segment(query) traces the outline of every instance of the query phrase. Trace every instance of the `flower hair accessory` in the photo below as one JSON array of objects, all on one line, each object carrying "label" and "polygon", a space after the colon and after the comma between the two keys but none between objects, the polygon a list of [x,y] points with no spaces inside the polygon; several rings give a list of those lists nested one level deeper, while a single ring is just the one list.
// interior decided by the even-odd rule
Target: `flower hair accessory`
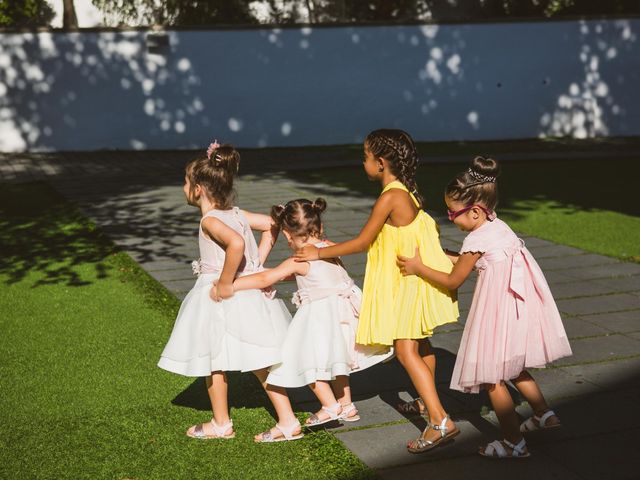
[{"label": "flower hair accessory", "polygon": [[471,168],[468,168],[467,172],[471,175],[470,176],[479,181],[485,183],[495,183],[496,181],[496,177],[494,176],[484,175],[480,173],[475,171]]},{"label": "flower hair accessory", "polygon": [[[210,144],[207,150],[207,158],[210,160],[215,151],[219,148],[220,148],[220,144],[218,143],[216,138],[213,143]],[[217,154],[214,158],[214,160],[218,158]]]}]

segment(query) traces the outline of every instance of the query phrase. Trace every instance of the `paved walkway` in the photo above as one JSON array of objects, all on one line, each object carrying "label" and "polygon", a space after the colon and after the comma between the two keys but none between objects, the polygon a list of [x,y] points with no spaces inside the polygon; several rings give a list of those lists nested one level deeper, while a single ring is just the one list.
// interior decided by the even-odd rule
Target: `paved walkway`
[{"label": "paved walkway", "polygon": [[[432,341],[437,350],[439,390],[446,409],[455,417],[462,432],[453,445],[422,455],[407,454],[404,444],[424,427],[423,419],[403,417],[392,406],[415,395],[406,375],[395,360],[353,376],[352,385],[363,420],[356,424],[337,428],[333,432],[347,447],[385,479],[460,478],[579,479],[628,479],[640,477],[640,408],[640,266],[530,237],[523,237],[544,270],[561,310],[575,355],[534,374],[566,427],[558,431],[532,435],[528,443],[534,457],[527,461],[497,462],[480,458],[475,452],[477,446],[498,437],[494,418],[485,396],[457,394],[447,388],[474,282],[471,280],[460,289],[461,324],[440,328]],[[77,202],[121,247],[178,297],[184,296],[194,283],[189,264],[198,255],[195,237],[198,218],[196,210],[185,205],[181,188],[184,163],[190,156],[180,152],[132,153],[108,153],[49,155],[15,155],[0,157],[0,181],[47,180],[72,201]],[[326,233],[331,240],[340,241],[354,236],[366,220],[374,199],[327,185],[303,183],[292,173],[267,172],[263,161],[243,162],[244,173],[236,184],[242,208],[266,213],[270,205],[294,198],[324,196],[330,205],[325,215]],[[453,249],[460,244],[464,234],[440,219],[443,246]],[[364,254],[344,258],[348,269],[361,286],[365,262]],[[317,407],[308,391],[301,389],[292,393],[298,410],[311,410]],[[273,265],[288,256],[287,246],[280,240],[267,263]],[[278,290],[288,300],[295,285],[287,283]],[[524,404],[519,411],[529,414]]]}]

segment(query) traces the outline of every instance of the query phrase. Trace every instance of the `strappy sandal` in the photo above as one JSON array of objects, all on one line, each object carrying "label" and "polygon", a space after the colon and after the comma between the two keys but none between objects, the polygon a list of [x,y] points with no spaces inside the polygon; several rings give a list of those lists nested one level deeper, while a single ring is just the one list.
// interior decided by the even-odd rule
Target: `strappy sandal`
[{"label": "strappy sandal", "polygon": [[[521,459],[530,457],[530,453],[526,449],[526,443],[524,437],[520,442],[514,444],[505,439],[501,441],[500,440],[496,440],[488,444],[477,452],[484,457],[495,459]],[[511,451],[507,451],[504,446],[507,446]]]},{"label": "strappy sandal", "polygon": [[324,424],[328,423],[333,421],[340,420],[341,413],[341,408],[342,408],[340,403],[336,403],[334,406],[328,407],[322,406],[321,410],[329,415],[329,417],[325,419],[321,419],[316,413],[312,414],[305,422],[305,426],[310,427],[318,426]]},{"label": "strappy sandal", "polygon": [[[446,423],[449,418],[447,415],[439,425],[435,425],[429,424],[420,437],[415,440],[408,445],[407,448],[410,453],[422,453],[430,450],[438,446],[449,442],[460,433],[460,430],[456,427],[450,430],[446,427]],[[428,440],[423,437],[429,428],[433,429],[440,432],[440,437],[435,440]]]},{"label": "strappy sandal", "polygon": [[270,443],[297,440],[303,438],[304,434],[300,431],[298,434],[294,435],[294,431],[302,428],[300,423],[296,420],[294,423],[289,426],[284,426],[277,423],[273,428],[280,432],[283,436],[273,437],[272,429],[264,432],[260,434],[260,440],[253,439],[257,443]]},{"label": "strappy sandal", "polygon": [[360,415],[359,417],[358,411],[354,404],[355,403],[351,403],[346,405],[342,405],[342,411],[339,415],[338,418],[343,421],[348,422],[355,422],[360,420]]},{"label": "strappy sandal", "polygon": [[[187,431],[186,435],[191,438],[202,439],[200,440],[215,439],[231,439],[235,437],[235,431],[233,431],[233,424],[232,420],[221,426],[217,425],[213,418],[210,422],[213,428],[213,434],[206,434],[204,430],[204,425],[203,423],[196,425],[194,429],[191,433]],[[224,434],[231,428],[231,433],[227,435]]]},{"label": "strappy sandal", "polygon": [[[534,432],[532,431],[547,429],[557,428],[562,426],[557,416],[553,410],[547,410],[543,415],[539,417],[534,415],[523,422],[520,426],[520,432],[525,433]],[[548,425],[546,423],[548,419],[555,416],[559,423]]]},{"label": "strappy sandal", "polygon": [[426,412],[426,408],[422,399],[419,397],[407,402],[402,402],[396,405],[396,410],[401,413],[405,414],[409,414],[424,415]]}]

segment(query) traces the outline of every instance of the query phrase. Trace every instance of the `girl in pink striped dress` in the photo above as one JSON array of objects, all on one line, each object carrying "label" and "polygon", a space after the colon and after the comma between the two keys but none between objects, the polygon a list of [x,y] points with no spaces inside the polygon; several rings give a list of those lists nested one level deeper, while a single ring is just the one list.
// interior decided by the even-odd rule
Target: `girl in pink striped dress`
[{"label": "girl in pink striped dress", "polygon": [[[504,439],[492,442],[480,449],[479,453],[484,456],[499,458],[527,457],[529,454],[522,434],[528,431],[561,426],[559,419],[548,406],[537,384],[526,368],[539,368],[559,358],[571,355],[571,349],[556,305],[544,276],[537,263],[528,250],[506,223],[496,217],[494,210],[497,203],[496,178],[500,170],[496,160],[476,156],[468,170],[459,174],[447,187],[445,194],[450,219],[462,230],[469,232],[459,253],[450,257],[455,264],[451,273],[440,272],[422,264],[418,255],[412,258],[398,257],[398,264],[404,276],[414,274],[451,290],[458,288],[475,268],[479,274],[451,380],[451,388],[470,393],[478,393],[481,388],[486,389],[499,421]],[[520,425],[513,401],[505,383],[510,380],[535,411],[532,417]]]}]

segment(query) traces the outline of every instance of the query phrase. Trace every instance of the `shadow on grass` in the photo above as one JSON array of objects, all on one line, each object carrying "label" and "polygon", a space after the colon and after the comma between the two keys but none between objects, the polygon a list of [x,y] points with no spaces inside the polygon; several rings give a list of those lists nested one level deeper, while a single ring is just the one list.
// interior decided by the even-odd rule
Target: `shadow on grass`
[{"label": "shadow on grass", "polygon": [[87,264],[93,264],[95,278],[104,278],[108,273],[109,268],[104,262],[105,258],[116,251],[113,244],[92,224],[50,187],[42,182],[16,185],[4,185],[0,192],[0,249],[3,253],[0,257],[0,271],[7,276],[6,283],[14,283],[20,281],[32,270],[38,270],[43,276],[35,282],[34,286],[56,283],[61,283],[71,286],[87,285],[91,280],[80,273],[77,267]]}]

